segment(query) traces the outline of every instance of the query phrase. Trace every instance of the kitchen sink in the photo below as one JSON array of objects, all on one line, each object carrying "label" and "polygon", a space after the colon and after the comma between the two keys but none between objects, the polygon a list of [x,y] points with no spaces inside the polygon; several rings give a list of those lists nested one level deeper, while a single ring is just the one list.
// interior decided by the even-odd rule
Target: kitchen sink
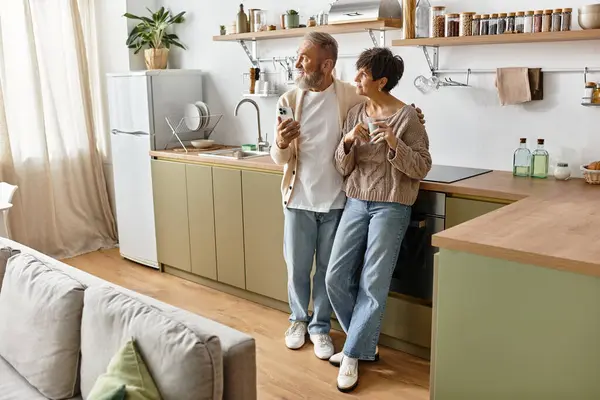
[{"label": "kitchen sink", "polygon": [[219,150],[201,153],[202,156],[206,156],[219,158],[240,159],[248,159],[266,156],[270,155],[268,152],[254,151],[245,151],[240,148],[232,148],[234,149]]}]

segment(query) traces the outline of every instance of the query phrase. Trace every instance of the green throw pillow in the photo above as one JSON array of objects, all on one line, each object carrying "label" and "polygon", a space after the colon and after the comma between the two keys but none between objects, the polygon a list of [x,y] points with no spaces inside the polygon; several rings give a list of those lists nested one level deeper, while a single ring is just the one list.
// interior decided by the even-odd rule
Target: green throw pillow
[{"label": "green throw pillow", "polygon": [[99,377],[95,384],[86,400],[115,400],[119,399],[136,400],[162,400],[159,392],[144,362],[135,345],[135,341],[132,339],[126,343],[112,359],[109,364],[106,372]]}]

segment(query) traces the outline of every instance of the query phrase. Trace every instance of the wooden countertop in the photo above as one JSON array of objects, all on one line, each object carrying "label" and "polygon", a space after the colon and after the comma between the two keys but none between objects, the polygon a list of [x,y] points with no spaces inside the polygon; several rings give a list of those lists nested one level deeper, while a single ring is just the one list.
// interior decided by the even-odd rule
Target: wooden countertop
[{"label": "wooden countertop", "polygon": [[[439,233],[433,236],[433,245],[442,248],[461,251],[528,264],[586,274],[600,277],[600,186],[589,185],[581,179],[573,179],[566,182],[549,179],[542,180],[523,178],[514,178],[510,172],[496,171],[451,184],[423,182],[420,189],[457,195],[478,197],[513,203],[490,213]],[[277,165],[267,156],[244,160],[217,159],[203,156],[197,152],[184,153],[171,151],[152,151],[151,156],[162,159],[234,167],[269,172],[281,173],[283,168]]]}]

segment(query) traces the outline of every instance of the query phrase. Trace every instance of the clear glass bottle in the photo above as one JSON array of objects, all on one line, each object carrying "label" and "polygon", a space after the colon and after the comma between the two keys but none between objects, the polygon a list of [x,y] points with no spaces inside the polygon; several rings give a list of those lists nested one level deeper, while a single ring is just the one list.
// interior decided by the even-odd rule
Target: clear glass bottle
[{"label": "clear glass bottle", "polygon": [[533,19],[533,33],[538,33],[542,32],[543,18],[543,10],[536,10]]},{"label": "clear glass bottle", "polygon": [[495,14],[491,14],[489,22],[489,30],[488,34],[491,35],[495,35],[497,34],[498,14],[494,13]]},{"label": "clear glass bottle", "polygon": [[564,8],[563,11],[562,16],[561,31],[570,31],[571,29],[572,9],[573,8]]},{"label": "clear glass bottle", "polygon": [[425,38],[429,37],[430,33],[430,21],[431,5],[429,0],[419,0],[416,7],[416,38]]},{"label": "clear glass bottle", "polygon": [[552,32],[557,32],[561,31],[562,19],[562,9],[555,9],[552,15]]},{"label": "clear glass bottle", "polygon": [[534,11],[528,11],[525,13],[524,22],[524,33],[533,33],[533,25]]},{"label": "clear glass bottle", "polygon": [[473,34],[473,22],[475,14],[475,12],[464,12],[460,14],[460,21],[459,36],[472,36]]},{"label": "clear glass bottle", "polygon": [[531,153],[527,146],[527,138],[520,138],[520,147],[515,150],[513,157],[513,176],[528,177],[530,176],[531,160]]},{"label": "clear glass bottle", "polygon": [[542,23],[542,32],[551,32],[552,28],[552,18],[553,10],[544,10],[543,14]]},{"label": "clear glass bottle", "polygon": [[480,35],[483,36],[488,35],[489,33],[489,16],[488,14],[484,14],[481,16],[480,25]]},{"label": "clear glass bottle", "polygon": [[480,35],[480,31],[481,15],[475,14],[477,15],[474,15],[472,23],[472,35],[474,36],[478,36]]},{"label": "clear glass bottle", "polygon": [[525,13],[523,12],[518,12],[516,13],[515,26],[515,32],[519,33],[523,33],[524,31],[524,19]]},{"label": "clear glass bottle", "polygon": [[545,139],[537,139],[538,147],[532,152],[531,161],[531,176],[534,178],[547,178],[548,174],[549,166],[549,154],[544,148]]},{"label": "clear glass bottle", "polygon": [[506,31],[511,33],[515,32],[516,28],[516,23],[515,19],[516,17],[516,13],[512,12],[510,13],[508,13]]},{"label": "clear glass bottle", "polygon": [[507,26],[507,14],[505,13],[500,13],[498,18],[497,29],[497,34],[503,34],[506,32]]}]

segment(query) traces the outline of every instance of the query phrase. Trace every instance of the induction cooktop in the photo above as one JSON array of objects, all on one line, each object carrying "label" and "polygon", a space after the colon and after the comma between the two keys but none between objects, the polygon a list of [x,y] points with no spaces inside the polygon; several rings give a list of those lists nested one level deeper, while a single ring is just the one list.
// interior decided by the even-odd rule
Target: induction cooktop
[{"label": "induction cooktop", "polygon": [[448,184],[492,172],[490,169],[481,169],[450,166],[438,165],[433,165],[429,173],[423,181],[428,182],[446,183]]}]

